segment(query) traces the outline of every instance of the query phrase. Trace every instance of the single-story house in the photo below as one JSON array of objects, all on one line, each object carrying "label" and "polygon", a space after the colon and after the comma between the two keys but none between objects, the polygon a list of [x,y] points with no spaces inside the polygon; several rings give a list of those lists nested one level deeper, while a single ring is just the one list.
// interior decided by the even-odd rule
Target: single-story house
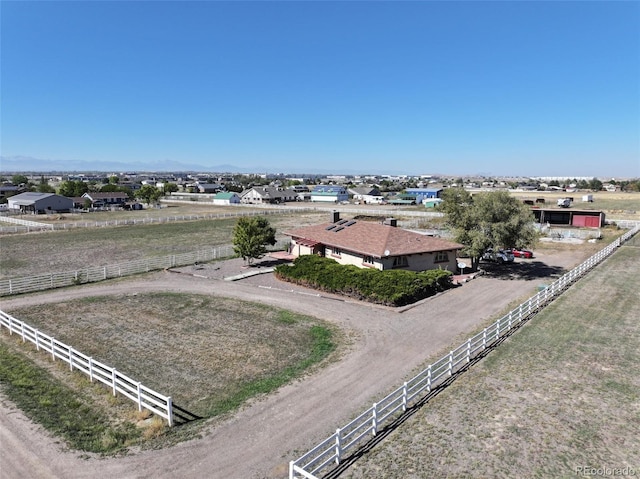
[{"label": "single-story house", "polygon": [[328,202],[337,203],[345,201],[348,201],[349,195],[345,187],[336,185],[316,185],[311,192],[311,202]]},{"label": "single-story house", "polygon": [[196,183],[196,187],[199,193],[217,193],[223,190],[224,190],[224,185],[216,183]]},{"label": "single-story house", "polygon": [[90,200],[93,207],[112,206],[123,206],[129,199],[128,195],[123,192],[87,192],[82,195],[82,197]]},{"label": "single-story house", "polygon": [[341,219],[338,212],[333,211],[330,222],[312,226],[303,227],[283,232],[291,238],[290,253],[295,257],[311,254],[332,258],[341,264],[382,270],[397,269],[416,271],[435,269],[443,269],[455,272],[457,267],[457,256],[463,245],[446,240],[409,231],[397,227],[397,221],[391,218],[382,223]]},{"label": "single-story house", "polygon": [[2,199],[16,195],[25,190],[25,188],[23,187],[18,186],[9,184],[2,184],[4,185],[0,185],[0,199]]},{"label": "single-story house", "polygon": [[73,209],[73,200],[67,197],[51,193],[25,192],[8,198],[8,209],[15,210],[20,210],[20,212],[37,214],[59,212],[67,212]]},{"label": "single-story house", "polygon": [[358,187],[354,188],[350,188],[347,193],[351,194],[354,200],[361,202],[365,204],[381,204],[386,202],[386,200],[377,187]]},{"label": "single-story house", "polygon": [[244,190],[240,195],[241,203],[246,204],[277,204],[297,200],[298,193],[291,189],[279,189],[274,187],[263,186],[259,187],[254,187]]},{"label": "single-story house", "polygon": [[233,192],[218,192],[213,198],[213,204],[218,205],[223,205],[240,204],[240,197],[237,193]]}]

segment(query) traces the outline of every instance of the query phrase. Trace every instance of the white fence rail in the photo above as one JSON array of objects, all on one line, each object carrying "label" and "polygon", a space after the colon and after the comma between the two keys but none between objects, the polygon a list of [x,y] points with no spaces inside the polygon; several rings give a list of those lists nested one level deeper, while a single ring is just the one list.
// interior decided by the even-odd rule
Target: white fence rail
[{"label": "white fence rail", "polygon": [[513,329],[529,319],[595,266],[614,252],[617,248],[640,230],[640,226],[636,224],[634,228],[535,295],[485,329],[430,365],[420,373],[374,404],[350,422],[297,459],[289,463],[289,479],[317,479],[319,474],[327,468],[339,465],[348,452],[375,436],[382,427],[401,415],[409,407],[426,398],[429,394],[448,380],[455,374],[466,368],[471,362],[511,333]]},{"label": "white fence rail", "polygon": [[51,230],[54,229],[54,225],[47,223],[43,223],[7,216],[0,215],[0,222],[11,223],[29,229],[34,229],[38,230],[47,229]]},{"label": "white fence rail", "polygon": [[108,366],[43,333],[23,322],[5,313],[0,310],[0,326],[6,327],[11,335],[16,334],[21,336],[23,342],[29,341],[35,345],[37,350],[50,353],[53,361],[59,359],[69,364],[70,370],[76,370],[88,375],[91,382],[98,381],[109,387],[115,396],[120,393],[138,405],[138,410],[146,409],[167,420],[169,426],[174,426],[174,419],[172,398],[161,394],[145,386],[115,369]]},{"label": "white fence rail", "polygon": [[0,215],[0,222],[13,223],[17,225],[13,227],[0,227],[0,233],[21,233],[45,229],[55,230],[56,231],[77,229],[78,228],[95,228],[140,225],[161,224],[174,222],[191,221],[211,219],[223,219],[243,217],[280,215],[296,213],[300,213],[300,209],[292,208],[283,208],[275,209],[273,208],[260,211],[240,211],[221,213],[165,216],[159,217],[151,217],[118,219],[103,221],[83,221],[60,223],[42,223],[19,219],[8,216]]},{"label": "white fence rail", "polygon": [[[27,277],[8,279],[0,279],[0,296],[12,295],[70,286],[116,278],[136,274],[211,261],[218,259],[230,257],[235,254],[232,246],[227,245],[206,250],[156,257],[110,265],[88,268],[65,272],[57,272]],[[284,249],[289,241],[279,241],[273,248]]]}]

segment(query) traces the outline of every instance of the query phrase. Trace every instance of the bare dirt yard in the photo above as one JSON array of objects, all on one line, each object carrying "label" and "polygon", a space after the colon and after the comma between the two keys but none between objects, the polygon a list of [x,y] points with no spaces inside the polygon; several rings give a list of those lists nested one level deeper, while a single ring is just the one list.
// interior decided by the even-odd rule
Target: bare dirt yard
[{"label": "bare dirt yard", "polygon": [[544,249],[532,260],[517,260],[527,274],[493,274],[479,277],[459,287],[421,302],[410,308],[399,310],[355,302],[316,293],[275,280],[271,274],[260,274],[236,282],[225,281],[220,277],[246,272],[241,260],[206,265],[207,269],[186,270],[181,273],[165,272],[11,298],[3,298],[0,307],[8,313],[25,305],[60,303],[78,298],[162,292],[199,294],[213,298],[234,298],[286,309],[327,321],[341,330],[348,341],[339,358],[324,368],[280,388],[274,393],[250,401],[236,413],[212,424],[203,431],[202,436],[162,450],[147,450],[116,458],[101,458],[68,450],[59,440],[46,434],[6,400],[2,401],[0,420],[0,461],[4,478],[92,478],[99,469],[101,476],[129,478],[156,477],[209,478],[267,478],[286,477],[289,461],[306,451],[418,369],[426,366],[432,359],[502,314],[516,302],[532,295],[541,282],[548,282],[578,264],[592,253],[594,244],[559,251]]}]

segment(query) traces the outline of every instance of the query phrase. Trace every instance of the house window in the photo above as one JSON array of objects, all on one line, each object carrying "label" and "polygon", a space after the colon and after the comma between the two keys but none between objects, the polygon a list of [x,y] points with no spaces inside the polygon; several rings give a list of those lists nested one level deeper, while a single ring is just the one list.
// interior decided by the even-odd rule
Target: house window
[{"label": "house window", "polygon": [[394,257],[393,266],[393,268],[398,268],[407,267],[408,265],[408,260],[407,256],[396,256],[398,257]]},{"label": "house window", "polygon": [[342,252],[341,249],[337,248],[334,248],[332,251],[332,256],[339,257],[341,257]]},{"label": "house window", "polygon": [[364,256],[363,259],[363,264],[369,266],[373,266],[374,264],[374,260],[372,256]]},{"label": "house window", "polygon": [[440,251],[436,253],[434,261],[436,263],[443,262],[447,262],[449,261],[448,257],[448,253],[445,251]]}]

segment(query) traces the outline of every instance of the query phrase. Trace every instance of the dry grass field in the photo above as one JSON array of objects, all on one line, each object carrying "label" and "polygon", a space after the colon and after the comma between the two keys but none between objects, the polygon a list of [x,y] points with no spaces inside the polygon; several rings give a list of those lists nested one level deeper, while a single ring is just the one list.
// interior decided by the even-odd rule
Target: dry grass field
[{"label": "dry grass field", "polygon": [[[535,200],[538,198],[545,198],[545,207],[555,208],[559,198],[572,197],[574,199],[571,209],[598,210],[603,210],[606,214],[607,218],[612,217],[623,219],[633,219],[640,220],[640,193],[622,192],[608,192],[604,191],[596,192],[585,192],[579,191],[574,193],[558,192],[512,192],[511,194],[517,198]],[[594,202],[585,202],[581,200],[584,195],[592,195]]]},{"label": "dry grass field", "polygon": [[504,478],[580,477],[579,468],[630,468],[640,475],[640,378],[637,373],[640,363],[640,297],[637,286],[640,282],[640,238],[636,237],[493,352],[419,410],[375,447],[359,458],[339,477],[358,478],[487,477]]},{"label": "dry grass field", "polygon": [[[178,293],[148,293],[93,297],[16,309],[12,315],[43,331],[49,331],[57,338],[99,361],[112,366],[157,391],[172,396],[174,403],[197,417],[208,419],[233,410],[254,396],[269,392],[298,376],[329,355],[335,349],[338,336],[333,328],[318,319],[259,304],[225,298]],[[70,373],[66,367],[56,369],[48,356],[24,347],[18,338],[0,334],[0,341],[19,354],[26,354],[41,367],[56,373],[65,384],[75,384],[76,393],[96,407],[107,399],[116,423],[138,418],[132,412],[132,403],[126,400],[109,401],[109,390],[103,387],[90,388],[86,378]],[[189,428],[182,428],[170,434],[190,435],[194,432]]]},{"label": "dry grass field", "polygon": [[[231,243],[233,229],[238,219],[220,219],[185,221],[156,224],[93,228],[80,228],[68,230],[5,235],[0,238],[0,277],[5,278],[19,277],[52,272],[71,271],[87,267],[107,265],[150,257],[195,251]],[[284,230],[300,225],[313,224],[324,220],[325,212],[306,212],[293,214],[271,215],[267,217],[278,234]],[[102,221],[120,219],[131,212],[104,212]],[[189,215],[193,207],[188,205],[183,208],[177,207],[172,215]],[[213,211],[202,208],[203,215]],[[171,210],[174,208],[164,208],[157,211]]]}]

